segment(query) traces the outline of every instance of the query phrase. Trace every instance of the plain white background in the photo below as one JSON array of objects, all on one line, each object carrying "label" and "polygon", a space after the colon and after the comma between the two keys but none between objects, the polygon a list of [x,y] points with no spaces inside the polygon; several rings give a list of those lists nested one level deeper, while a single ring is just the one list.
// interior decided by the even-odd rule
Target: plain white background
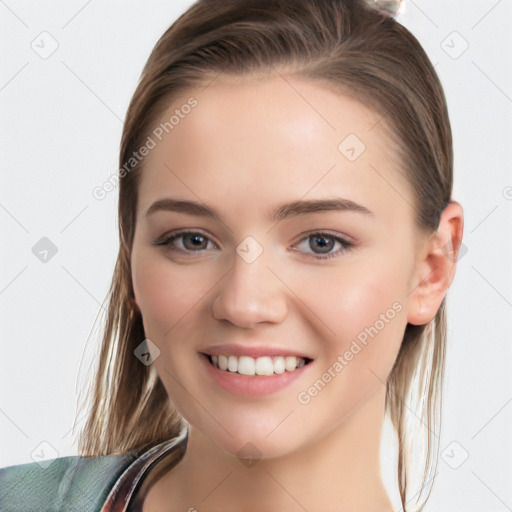
[{"label": "plain white background", "polygon": [[[117,253],[117,189],[101,201],[94,198],[91,191],[116,173],[122,121],[141,70],[159,36],[192,1],[113,1],[23,2],[0,0],[0,35],[5,52],[0,74],[2,185],[0,189],[0,214],[3,240],[1,254],[0,299],[2,336],[0,416],[0,467],[76,454],[73,427],[79,390],[90,377],[89,365],[97,353],[99,337],[88,337],[105,298]],[[463,205],[465,214],[464,254],[459,261],[456,277],[448,294],[449,340],[438,475],[427,511],[512,511],[512,379],[511,374],[512,262],[512,85],[511,52],[512,6],[509,0],[450,1],[442,0],[405,0],[405,7],[398,18],[419,39],[435,65],[447,95],[454,137],[455,163],[454,198]],[[392,437],[383,444],[383,472],[392,497],[396,500]],[[41,248],[49,250],[46,262],[41,261]]]}]

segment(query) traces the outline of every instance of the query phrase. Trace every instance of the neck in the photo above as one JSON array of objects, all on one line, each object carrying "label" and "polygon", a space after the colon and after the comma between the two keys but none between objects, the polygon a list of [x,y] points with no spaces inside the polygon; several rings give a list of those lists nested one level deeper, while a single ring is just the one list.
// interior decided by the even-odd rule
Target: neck
[{"label": "neck", "polygon": [[392,506],[380,476],[380,445],[384,414],[384,386],[355,411],[340,425],[319,439],[315,439],[301,449],[278,458],[260,459],[251,464],[244,464],[237,456],[228,454],[213,443],[194,427],[190,427],[186,452],[179,464],[157,482],[151,503],[159,503],[158,510],[205,510],[209,512],[256,511],[300,511],[375,512],[391,512]]}]

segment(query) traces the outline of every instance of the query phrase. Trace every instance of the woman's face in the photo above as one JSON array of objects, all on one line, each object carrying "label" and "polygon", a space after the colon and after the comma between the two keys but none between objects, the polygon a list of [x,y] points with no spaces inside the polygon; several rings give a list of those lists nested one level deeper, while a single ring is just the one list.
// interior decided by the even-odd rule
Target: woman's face
[{"label": "woman's face", "polygon": [[[173,403],[189,424],[233,455],[251,442],[262,457],[277,456],[292,452],[329,433],[341,432],[345,419],[374,396],[384,397],[385,383],[396,358],[408,319],[409,294],[414,287],[419,236],[414,227],[413,197],[408,184],[399,173],[382,118],[359,103],[315,83],[282,76],[241,83],[218,78],[205,89],[193,89],[162,115],[162,124],[175,116],[165,129],[155,126],[144,162],[137,207],[137,221],[132,256],[132,273],[136,303],[141,311],[146,337],[156,346],[153,363]],[[226,362],[243,373],[268,372],[273,375],[243,375],[214,367],[206,354],[218,356],[217,365]]]}]

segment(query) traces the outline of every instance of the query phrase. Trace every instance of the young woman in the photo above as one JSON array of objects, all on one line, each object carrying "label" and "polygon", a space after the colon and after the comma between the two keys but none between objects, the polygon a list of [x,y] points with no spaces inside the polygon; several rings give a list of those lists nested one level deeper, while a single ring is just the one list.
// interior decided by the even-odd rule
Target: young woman
[{"label": "young woman", "polygon": [[[90,415],[81,436],[80,457],[59,458],[40,475],[32,464],[8,468],[0,472],[4,503],[13,503],[16,487],[26,509],[31,504],[62,509],[116,511],[327,511],[390,512],[395,508],[382,482],[379,453],[383,420],[389,414],[398,435],[398,484],[403,510],[419,510],[432,460],[432,429],[436,429],[446,341],[445,297],[454,276],[463,229],[463,207],[452,199],[452,140],[445,98],[438,77],[418,41],[388,13],[364,0],[198,0],[161,36],[144,69],[126,116],[120,152],[119,187],[120,250],[112,283],[102,351],[94,383]],[[422,487],[414,506],[408,502],[410,432],[406,418],[414,401],[422,403],[429,436]]]}]

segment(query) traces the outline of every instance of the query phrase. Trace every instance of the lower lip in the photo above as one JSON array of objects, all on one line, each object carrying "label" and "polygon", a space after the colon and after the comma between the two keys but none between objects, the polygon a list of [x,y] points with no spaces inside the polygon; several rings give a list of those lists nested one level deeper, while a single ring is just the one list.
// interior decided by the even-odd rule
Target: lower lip
[{"label": "lower lip", "polygon": [[200,354],[202,360],[207,372],[216,383],[223,389],[235,395],[244,396],[265,396],[276,392],[285,387],[303,375],[308,370],[312,363],[312,361],[305,365],[291,372],[286,371],[282,374],[277,374],[270,376],[247,376],[232,372],[222,370],[212,365],[206,355]]}]

